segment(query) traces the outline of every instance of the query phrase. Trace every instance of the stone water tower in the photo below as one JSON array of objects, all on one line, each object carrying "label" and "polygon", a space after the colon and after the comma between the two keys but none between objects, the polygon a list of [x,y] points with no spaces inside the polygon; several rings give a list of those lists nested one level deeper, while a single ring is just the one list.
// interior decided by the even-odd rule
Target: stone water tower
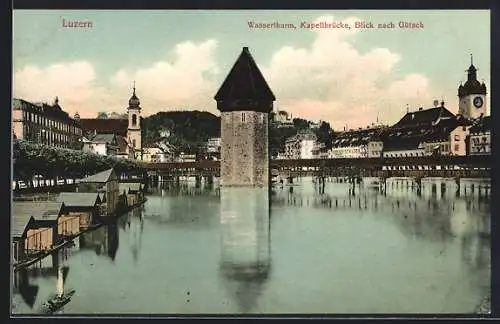
[{"label": "stone water tower", "polygon": [[268,138],[269,114],[272,110],[275,97],[268,85],[250,53],[248,47],[243,47],[242,51],[214,98],[217,102],[217,108],[221,113],[221,186],[269,186],[269,143]]}]

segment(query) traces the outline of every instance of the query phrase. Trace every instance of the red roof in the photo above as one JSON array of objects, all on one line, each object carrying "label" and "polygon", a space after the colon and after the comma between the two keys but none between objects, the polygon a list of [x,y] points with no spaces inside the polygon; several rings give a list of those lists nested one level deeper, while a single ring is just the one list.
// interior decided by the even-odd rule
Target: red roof
[{"label": "red roof", "polygon": [[80,119],[80,123],[81,127],[84,132],[95,132],[99,134],[115,134],[127,137],[128,119],[100,119],[94,118],[96,119]]}]

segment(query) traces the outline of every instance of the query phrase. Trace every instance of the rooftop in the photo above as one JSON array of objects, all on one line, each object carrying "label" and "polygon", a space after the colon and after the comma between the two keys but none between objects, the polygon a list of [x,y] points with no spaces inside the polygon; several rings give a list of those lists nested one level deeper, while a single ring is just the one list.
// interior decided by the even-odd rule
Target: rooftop
[{"label": "rooftop", "polygon": [[439,119],[437,118],[453,118],[456,116],[444,107],[444,103],[442,102],[442,106],[425,109],[420,109],[416,111],[406,113],[401,120],[400,120],[392,127],[397,128],[405,127],[422,126],[426,126],[431,125]]},{"label": "rooftop", "polygon": [[24,110],[29,111],[40,114],[52,119],[62,121],[73,125],[78,126],[77,122],[66,113],[59,105],[57,97],[55,101],[52,105],[45,103],[35,103],[29,102],[25,100],[17,98],[12,98],[12,110]]},{"label": "rooftop", "polygon": [[57,220],[60,214],[64,204],[60,202],[45,201],[39,202],[24,202],[13,201],[12,206],[12,221],[13,219],[12,235],[18,235],[23,233],[25,227],[28,223],[32,216],[35,220]]},{"label": "rooftop", "polygon": [[95,193],[69,192],[61,192],[58,196],[56,200],[58,202],[62,202],[65,206],[72,207],[93,207],[100,202],[99,194]]},{"label": "rooftop", "polygon": [[111,180],[111,177],[114,172],[113,168],[106,170],[90,176],[82,179],[79,181],[82,183],[105,183]]}]

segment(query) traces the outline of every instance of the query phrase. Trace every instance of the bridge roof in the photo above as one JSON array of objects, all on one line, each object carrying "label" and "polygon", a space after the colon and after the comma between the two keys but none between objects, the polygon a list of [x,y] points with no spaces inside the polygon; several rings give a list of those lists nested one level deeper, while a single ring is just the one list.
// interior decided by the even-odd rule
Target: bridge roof
[{"label": "bridge roof", "polygon": [[222,111],[249,110],[265,112],[269,113],[272,109],[272,102],[276,99],[258,67],[249,51],[248,47],[243,47],[242,51],[214,98],[218,103],[218,109]]}]

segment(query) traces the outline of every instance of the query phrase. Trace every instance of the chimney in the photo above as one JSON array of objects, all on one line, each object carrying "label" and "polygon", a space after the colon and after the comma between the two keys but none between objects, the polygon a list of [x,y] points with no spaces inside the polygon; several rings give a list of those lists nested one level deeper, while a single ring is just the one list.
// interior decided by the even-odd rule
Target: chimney
[{"label": "chimney", "polygon": [[439,101],[438,100],[434,100],[433,104],[435,105],[433,106],[437,108],[439,104]]},{"label": "chimney", "polygon": [[443,101],[441,101],[441,107],[444,108],[444,106],[445,102]]},{"label": "chimney", "polygon": [[[423,109],[423,107],[419,107],[419,111],[422,111]],[[437,106],[436,105],[436,107],[437,107]]]}]

